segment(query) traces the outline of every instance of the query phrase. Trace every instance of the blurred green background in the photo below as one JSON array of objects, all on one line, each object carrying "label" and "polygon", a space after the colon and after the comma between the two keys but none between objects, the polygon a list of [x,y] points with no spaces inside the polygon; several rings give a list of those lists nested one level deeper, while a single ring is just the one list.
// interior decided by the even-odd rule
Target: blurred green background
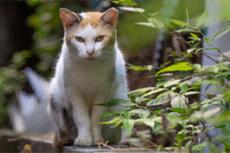
[{"label": "blurred green background", "polygon": [[[131,6],[144,8],[145,12],[142,14],[135,12],[120,10],[120,17],[118,27],[118,38],[120,46],[124,53],[127,61],[131,64],[140,64],[138,65],[151,64],[164,57],[155,57],[156,46],[158,45],[159,35],[162,31],[158,29],[154,29],[136,24],[138,22],[145,22],[150,15],[155,16],[165,24],[172,18],[178,19],[186,21],[189,13],[189,20],[193,21],[205,11],[206,4],[205,0],[138,0],[134,1],[130,0],[63,0],[56,1],[48,0],[40,0],[12,1],[2,0],[0,3],[0,86],[0,127],[10,127],[9,120],[7,116],[7,106],[17,101],[16,93],[22,90],[29,92],[33,92],[24,75],[23,71],[26,67],[30,67],[43,76],[48,79],[52,76],[54,69],[54,65],[58,55],[62,43],[63,29],[59,17],[58,11],[60,7],[65,7],[77,12],[95,10],[102,11],[111,6],[119,8],[121,6]],[[147,86],[153,83],[147,76],[136,72],[129,72],[129,84],[131,89],[135,89],[143,86]],[[230,15],[228,7],[230,2],[227,0],[219,0],[221,14],[220,19]],[[167,46],[169,40],[166,32],[163,39],[163,46]],[[207,1],[209,3],[212,1]]]}]

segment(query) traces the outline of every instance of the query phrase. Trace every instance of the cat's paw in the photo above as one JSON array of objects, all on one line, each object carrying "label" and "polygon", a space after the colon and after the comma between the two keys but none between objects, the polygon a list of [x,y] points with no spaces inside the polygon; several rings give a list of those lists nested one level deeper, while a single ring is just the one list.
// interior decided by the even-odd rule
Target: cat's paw
[{"label": "cat's paw", "polygon": [[85,136],[79,136],[75,139],[74,144],[74,145],[85,146],[89,146],[93,145],[93,141],[92,137],[88,136],[87,137]]},{"label": "cat's paw", "polygon": [[94,145],[97,145],[99,143],[103,143],[104,142],[104,138],[102,137],[94,137],[93,142]]}]

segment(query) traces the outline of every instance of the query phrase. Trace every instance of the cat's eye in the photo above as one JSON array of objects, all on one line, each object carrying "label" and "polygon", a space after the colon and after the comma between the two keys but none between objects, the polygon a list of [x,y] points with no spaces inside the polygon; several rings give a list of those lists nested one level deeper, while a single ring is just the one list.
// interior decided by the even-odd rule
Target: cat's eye
[{"label": "cat's eye", "polygon": [[85,42],[85,39],[79,36],[77,36],[75,37],[77,41],[82,43]]},{"label": "cat's eye", "polygon": [[100,42],[103,41],[103,40],[105,36],[103,35],[99,35],[101,36],[97,36],[95,40],[96,42]]}]

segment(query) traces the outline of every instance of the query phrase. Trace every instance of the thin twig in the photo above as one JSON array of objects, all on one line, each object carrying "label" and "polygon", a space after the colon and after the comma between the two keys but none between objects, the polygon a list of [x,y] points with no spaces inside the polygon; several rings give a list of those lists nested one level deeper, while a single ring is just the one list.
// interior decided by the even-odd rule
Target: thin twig
[{"label": "thin twig", "polygon": [[212,47],[216,49],[216,51],[222,55],[223,55],[223,52],[217,47],[208,41],[205,40],[203,41]]},{"label": "thin twig", "polygon": [[101,149],[101,146],[112,150],[118,149],[108,145],[108,141],[105,142],[98,142],[97,144],[99,149]]},{"label": "thin twig", "polygon": [[218,63],[218,61],[214,59],[210,56],[203,52],[204,55],[211,60],[216,63]]}]

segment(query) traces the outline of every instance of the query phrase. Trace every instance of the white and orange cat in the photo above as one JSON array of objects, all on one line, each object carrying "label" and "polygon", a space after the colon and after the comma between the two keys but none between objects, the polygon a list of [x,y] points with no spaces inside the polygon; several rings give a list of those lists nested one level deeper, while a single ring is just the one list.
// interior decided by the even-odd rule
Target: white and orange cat
[{"label": "white and orange cat", "polygon": [[103,12],[84,12],[79,14],[64,8],[60,9],[60,15],[64,28],[64,38],[60,56],[56,65],[55,74],[50,83],[51,99],[51,112],[59,130],[58,131],[56,137],[56,143],[64,145],[73,141],[75,145],[89,146],[103,140],[102,133],[102,125],[97,123],[101,121],[101,114],[108,108],[97,105],[108,101],[112,99],[127,99],[127,85],[125,63],[122,53],[117,46],[116,37],[116,26],[118,19],[119,13],[115,8],[111,8]]}]

